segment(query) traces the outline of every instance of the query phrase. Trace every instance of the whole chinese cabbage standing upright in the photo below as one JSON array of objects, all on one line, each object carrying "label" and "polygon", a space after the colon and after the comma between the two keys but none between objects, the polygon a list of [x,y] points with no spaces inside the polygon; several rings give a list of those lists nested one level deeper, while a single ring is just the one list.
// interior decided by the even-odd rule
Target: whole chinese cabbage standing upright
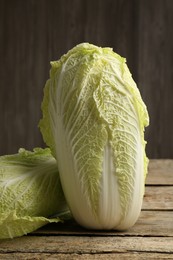
[{"label": "whole chinese cabbage standing upright", "polygon": [[131,227],[136,221],[140,213],[144,190],[145,179],[147,171],[148,160],[145,153],[144,127],[148,125],[149,120],[146,107],[141,98],[138,88],[133,80],[126,64],[126,60],[117,54],[113,52],[111,48],[103,48],[87,43],[83,43],[78,45],[72,49],[59,60],[51,63],[50,79],[47,81],[44,92],[44,97],[42,105],[43,117],[40,121],[40,126],[43,137],[46,143],[51,149],[53,154],[57,160],[63,189],[67,201],[73,215],[77,222],[84,227],[96,229],[113,229],[122,230]]}]

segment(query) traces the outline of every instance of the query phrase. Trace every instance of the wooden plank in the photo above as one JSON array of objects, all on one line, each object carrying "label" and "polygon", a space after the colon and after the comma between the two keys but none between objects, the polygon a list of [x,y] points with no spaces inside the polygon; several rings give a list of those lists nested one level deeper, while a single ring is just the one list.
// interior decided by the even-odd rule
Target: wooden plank
[{"label": "wooden plank", "polygon": [[172,95],[172,73],[169,68],[173,68],[173,61],[172,57],[173,49],[173,36],[172,32],[173,16],[173,0],[154,0],[146,1],[140,0],[138,14],[139,12],[138,29],[139,36],[138,39],[138,84],[149,111],[150,115],[150,125],[146,132],[146,138],[148,142],[147,147],[148,156],[151,158],[172,158],[173,154],[173,127],[171,111],[173,111],[173,102],[169,100]]},{"label": "wooden plank", "polygon": [[131,237],[107,236],[103,237],[91,236],[60,236],[56,237],[52,236],[32,236],[34,237],[25,236],[25,237],[13,239],[13,240],[0,241],[0,253],[24,253],[51,253],[86,254],[90,253],[94,254],[98,253],[102,254],[109,253],[116,253],[139,252],[146,252],[150,253],[154,252],[159,253],[169,253],[173,254],[173,237]]},{"label": "wooden plank", "polygon": [[153,159],[149,161],[148,174],[146,180],[146,184],[151,185],[173,185],[173,160],[171,159],[164,159],[156,160],[158,159]]},{"label": "wooden plank", "polygon": [[145,193],[143,203],[142,209],[158,210],[173,210],[173,186],[160,186],[162,187],[154,186],[146,186],[145,189]]},{"label": "wooden plank", "polygon": [[112,230],[108,231],[99,231],[89,230],[85,229],[80,226],[73,220],[71,220],[65,223],[50,224],[44,227],[37,230],[31,234],[29,235],[40,235],[44,236],[49,235],[49,236],[54,235],[58,235],[56,236],[63,235],[72,236],[76,235],[83,236],[123,236],[121,237],[128,236],[162,236],[169,237],[173,236],[173,211],[142,211],[138,220],[136,224],[131,228],[126,231],[116,231]]},{"label": "wooden plank", "polygon": [[129,231],[129,235],[134,235],[134,236],[138,235],[143,236],[157,236],[155,237],[160,236],[166,237],[167,236],[173,237],[173,211],[142,211],[138,220],[136,224],[128,231],[127,232],[127,236]]},{"label": "wooden plank", "polygon": [[7,260],[15,259],[26,260],[34,260],[32,259],[39,260],[60,260],[64,259],[69,260],[86,260],[99,259],[103,260],[108,259],[118,259],[122,260],[123,259],[134,260],[138,259],[142,260],[151,259],[173,259],[173,254],[169,253],[163,254],[165,253],[149,253],[147,252],[143,253],[139,252],[115,253],[109,253],[99,254],[95,253],[81,254],[73,253],[75,254],[49,253],[50,254],[44,253],[25,253],[21,252],[23,253],[14,253],[0,254],[0,259]]}]

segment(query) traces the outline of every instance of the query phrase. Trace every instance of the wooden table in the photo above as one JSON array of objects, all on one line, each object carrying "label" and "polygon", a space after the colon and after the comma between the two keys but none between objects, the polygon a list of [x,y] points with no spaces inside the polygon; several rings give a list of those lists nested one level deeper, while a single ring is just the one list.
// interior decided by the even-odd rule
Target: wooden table
[{"label": "wooden table", "polygon": [[151,160],[149,166],[149,173],[147,178],[145,195],[141,215],[136,225],[125,232],[120,232],[112,231],[108,232],[98,231],[100,232],[86,230],[78,226],[73,220],[65,224],[50,224],[27,236],[10,240],[0,241],[0,259],[70,259],[126,259],[173,259],[173,160]]}]

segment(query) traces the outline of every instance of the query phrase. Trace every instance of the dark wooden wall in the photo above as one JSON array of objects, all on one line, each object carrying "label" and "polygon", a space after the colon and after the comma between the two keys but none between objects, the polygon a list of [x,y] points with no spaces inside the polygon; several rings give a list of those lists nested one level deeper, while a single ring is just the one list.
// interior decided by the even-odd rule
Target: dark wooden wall
[{"label": "dark wooden wall", "polygon": [[78,43],[86,41],[101,46],[113,47],[114,51],[127,58],[127,63],[139,88],[150,113],[150,125],[146,131],[147,147],[147,153],[150,158],[173,158],[173,0],[0,0],[0,154],[15,153],[20,146],[30,149],[36,146],[44,146],[37,124],[41,116],[40,106],[43,95],[42,91],[49,72],[49,61],[57,59],[69,49]]}]

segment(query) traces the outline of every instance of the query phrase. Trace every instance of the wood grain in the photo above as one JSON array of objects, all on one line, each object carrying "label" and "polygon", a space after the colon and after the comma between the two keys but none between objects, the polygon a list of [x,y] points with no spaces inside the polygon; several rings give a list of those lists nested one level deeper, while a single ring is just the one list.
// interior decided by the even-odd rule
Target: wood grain
[{"label": "wood grain", "polygon": [[168,159],[164,160],[160,159],[162,160],[150,160],[149,163],[148,172],[146,180],[146,184],[149,185],[173,185],[173,160]]},{"label": "wood grain", "polygon": [[76,253],[72,254],[64,253],[65,254],[57,253],[25,253],[21,252],[23,253],[17,253],[5,254],[7,253],[0,254],[0,259],[4,259],[9,260],[13,259],[28,260],[56,260],[60,260],[64,259],[69,260],[75,260],[79,259],[83,260],[102,259],[100,260],[112,259],[116,259],[120,260],[124,259],[131,260],[135,259],[134,260],[138,259],[142,260],[151,259],[173,259],[173,254],[169,253],[163,254],[165,253],[152,253],[144,252],[146,253],[140,252],[132,252],[130,253],[126,252],[118,253],[114,253],[94,254],[96,253],[80,254]]},{"label": "wood grain", "polygon": [[120,237],[116,236],[116,237],[107,236],[103,237],[95,236],[90,237],[86,236],[58,236],[58,238],[53,236],[34,236],[28,236],[16,239],[0,242],[0,253],[15,253],[31,253],[33,252],[38,253],[42,252],[43,253],[63,253],[65,252],[71,254],[89,254],[87,253],[94,254],[114,253],[137,252],[146,252],[150,253],[154,252],[158,253],[160,252],[165,253],[169,253],[173,254],[173,250],[172,237]]},{"label": "wood grain", "polygon": [[145,194],[143,204],[143,209],[158,210],[173,210],[173,186],[171,186],[165,187],[167,186],[159,187],[155,186],[149,187],[147,186],[145,189]]},{"label": "wood grain", "polygon": [[78,43],[86,41],[101,46],[109,46],[121,55],[127,58],[127,63],[137,83],[149,110],[151,121],[150,127],[146,130],[146,138],[148,142],[147,151],[149,158],[173,158],[173,129],[172,116],[173,106],[172,89],[173,75],[172,71],[173,63],[173,36],[172,32],[173,14],[173,0],[133,0],[129,1],[121,0],[90,0],[86,1],[76,0],[14,0],[0,0],[0,120],[1,124],[0,145],[0,154],[15,153],[21,147],[31,149],[36,146],[45,146],[37,126],[41,115],[40,107],[43,95],[43,87],[48,77],[51,60],[56,60],[69,49]]},{"label": "wood grain", "polygon": [[171,115],[171,111],[173,111],[173,98],[172,100],[173,92],[172,84],[173,80],[173,73],[172,69],[173,65],[173,36],[172,32],[173,16],[173,1],[169,0],[151,0],[149,1],[141,0],[139,6],[139,18],[138,25],[139,31],[138,42],[139,46],[138,51],[138,83],[143,97],[147,104],[150,115],[150,126],[147,130],[147,135],[148,145],[147,150],[150,158],[173,158],[173,125],[170,121]]},{"label": "wood grain", "polygon": [[[151,160],[150,163],[148,176],[150,176],[146,186],[144,200],[142,210],[138,220],[134,226],[125,231],[118,231],[114,230],[106,231],[101,230],[97,231],[84,229],[80,226],[72,219],[63,223],[50,224],[37,230],[26,236],[9,240],[0,240],[0,259],[53,259],[141,259],[173,259],[173,206],[172,202],[173,192],[173,185],[171,182],[173,166],[173,160]],[[165,174],[165,182],[161,183],[163,174]],[[158,184],[154,184],[158,178]]]},{"label": "wood grain", "polygon": [[139,218],[136,224],[131,228],[126,231],[118,231],[114,230],[106,231],[100,231],[88,230],[81,227],[74,221],[72,220],[64,224],[59,223],[57,224],[51,224],[39,229],[32,233],[34,235],[52,235],[56,236],[63,235],[69,235],[76,236],[74,235],[85,236],[98,236],[102,237],[109,236],[146,236],[155,237],[159,236],[166,237],[173,237],[173,212],[171,211],[147,211],[143,210],[141,213]]}]

